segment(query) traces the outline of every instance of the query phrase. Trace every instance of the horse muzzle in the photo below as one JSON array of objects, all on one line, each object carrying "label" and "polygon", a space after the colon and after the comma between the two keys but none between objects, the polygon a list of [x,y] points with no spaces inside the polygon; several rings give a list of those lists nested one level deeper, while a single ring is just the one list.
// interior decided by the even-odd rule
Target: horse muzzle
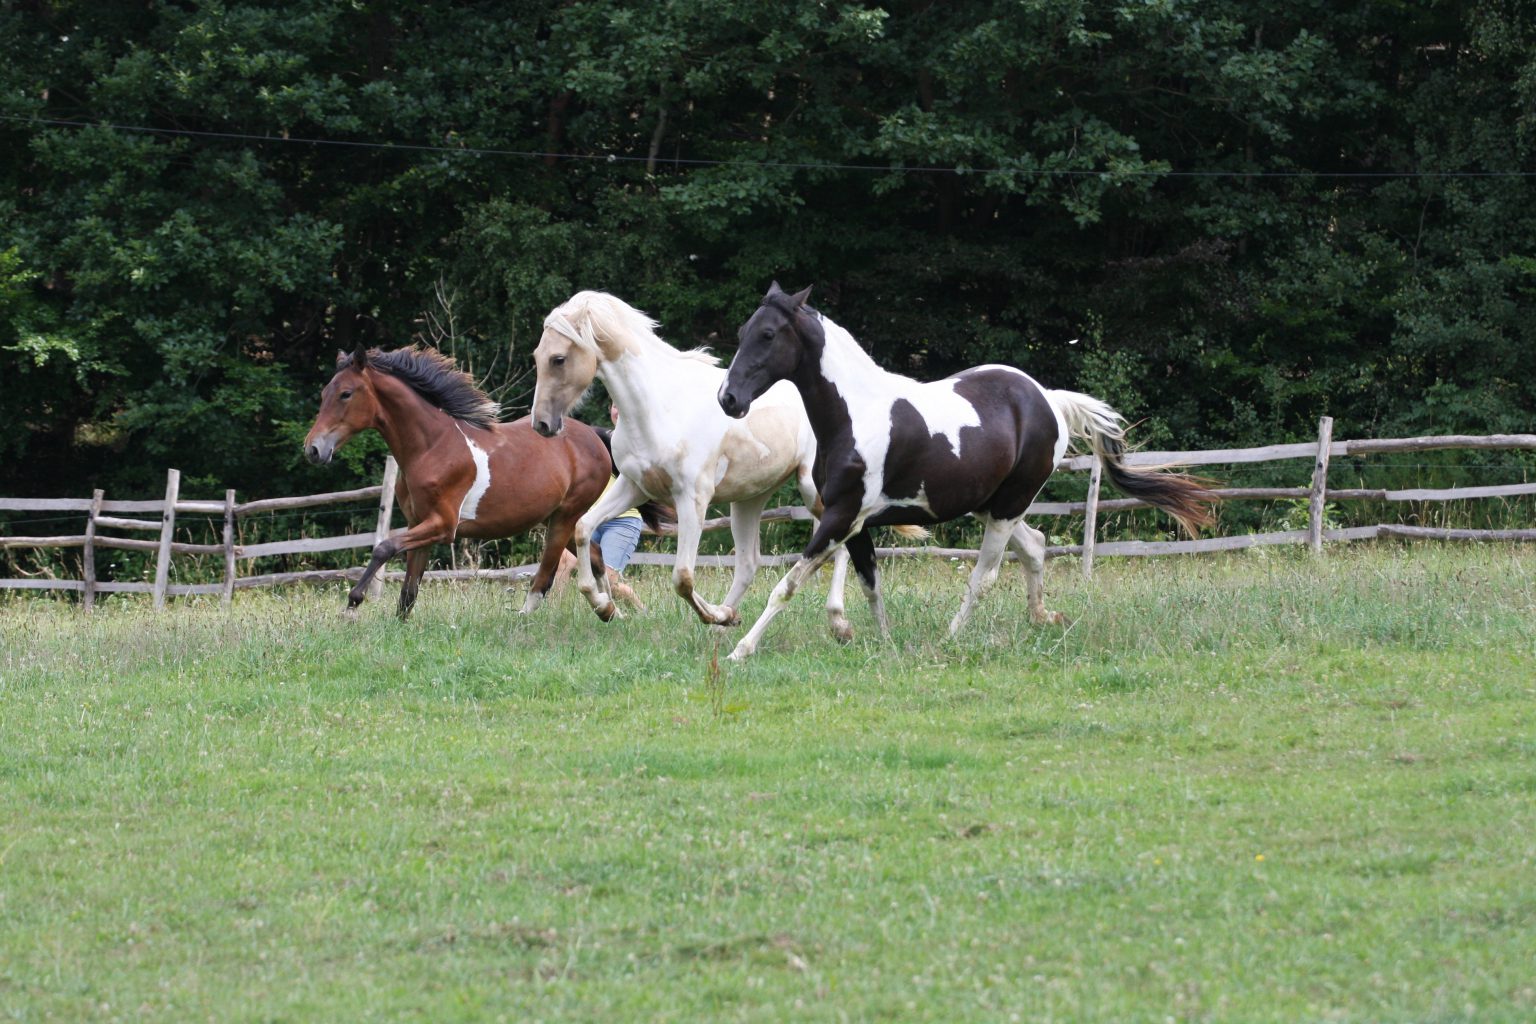
[{"label": "horse muzzle", "polygon": [[549,417],[534,416],[532,423],[534,431],[544,437],[551,438],[559,436],[563,431],[563,417],[559,416]]},{"label": "horse muzzle", "polygon": [[743,403],[731,389],[728,379],[722,386],[717,396],[718,403],[725,414],[732,418],[739,419],[745,416],[750,406],[750,400]]},{"label": "horse muzzle", "polygon": [[304,448],[304,454],[308,462],[315,465],[329,464],[334,454],[335,448],[334,440],[327,436],[323,436],[312,441],[307,442]]}]

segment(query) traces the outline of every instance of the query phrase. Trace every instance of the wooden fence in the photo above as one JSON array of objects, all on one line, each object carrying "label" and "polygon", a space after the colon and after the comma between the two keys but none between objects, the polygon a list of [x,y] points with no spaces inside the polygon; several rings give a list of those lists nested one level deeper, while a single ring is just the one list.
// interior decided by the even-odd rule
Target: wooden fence
[{"label": "wooden fence", "polygon": [[[218,594],[227,605],[234,590],[295,582],[358,579],[363,567],[239,576],[238,560],[372,547],[390,528],[397,466],[388,458],[381,485],[349,491],[237,503],[231,489],[222,502],[181,500],[178,471],[170,469],[163,500],[107,500],[99,489],[91,499],[0,499],[0,511],[81,512],[86,515],[85,532],[77,536],[0,536],[0,548],[83,548],[83,579],[0,578],[0,589],[49,589],[81,592],[84,607],[91,608],[98,593],[151,593],[158,609],[169,595]],[[1332,458],[1443,449],[1536,450],[1536,434],[1427,437],[1333,441],[1331,418],[1323,417],[1316,441],[1229,450],[1131,453],[1125,460],[1132,465],[1208,466],[1299,460],[1313,463],[1305,486],[1220,488],[1214,492],[1225,500],[1306,500],[1309,528],[1173,541],[1097,541],[1098,513],[1145,506],[1138,499],[1100,499],[1101,463],[1092,454],[1064,460],[1058,470],[1089,473],[1087,496],[1080,502],[1036,502],[1030,515],[1084,516],[1083,542],[1047,548],[1047,556],[1078,555],[1085,575],[1091,575],[1096,556],[1141,556],[1233,550],[1263,545],[1304,544],[1321,553],[1325,541],[1349,541],[1382,537],[1470,540],[1536,541],[1536,529],[1472,530],[1385,524],[1338,529],[1325,526],[1325,504],[1332,501],[1434,502],[1536,495],[1536,482],[1437,489],[1329,489],[1327,481]],[[236,542],[238,520],[254,514],[372,500],[380,503],[374,532],[243,545]],[[154,583],[99,581],[95,561],[99,547],[155,552]],[[224,569],[221,583],[171,584],[169,578],[173,555],[222,555]],[[223,538],[219,544],[180,543],[173,540],[177,513],[223,516]],[[938,557],[975,559],[975,550],[913,546],[876,549],[882,557]],[[512,579],[531,574],[532,566],[492,570],[439,570],[426,573],[428,579],[461,578]],[[765,511],[764,522],[809,520],[809,512],[798,506]],[[671,565],[671,554],[641,551],[634,556],[633,564]],[[158,532],[158,540],[118,537],[101,530]],[[729,566],[731,556],[699,556],[700,566]],[[768,565],[792,562],[795,553],[764,556]],[[707,521],[710,530],[729,527],[728,517]],[[402,572],[376,576],[373,597],[385,578],[400,579]],[[122,518],[119,513],[158,514],[158,519]]]},{"label": "wooden fence", "polygon": [[[234,490],[226,490],[223,502],[183,500],[180,496],[180,472],[168,470],[165,497],[160,500],[106,500],[102,490],[96,490],[91,499],[34,499],[0,498],[0,511],[86,512],[85,532],[79,536],[0,536],[0,548],[83,548],[83,579],[0,578],[0,589],[43,589],[81,592],[85,608],[93,607],[97,593],[152,593],[155,608],[162,608],[168,596],[216,594],[228,605],[234,590],[293,581],[337,579],[360,575],[362,569],[238,576],[237,560],[372,547],[388,530],[393,511],[394,487],[398,469],[392,457],[387,460],[381,485],[349,491],[236,503]],[[375,532],[247,545],[235,543],[238,519],[256,514],[370,500],[379,499],[379,512]],[[96,550],[102,548],[154,552],[156,556],[154,583],[101,581],[96,570]],[[223,559],[223,578],[221,583],[189,584],[168,583],[173,555],[220,555]],[[173,541],[177,514],[222,515],[223,527],[221,544],[196,544]],[[128,538],[101,533],[105,530],[158,532],[158,540]],[[106,513],[158,513],[159,519],[124,518]]]}]

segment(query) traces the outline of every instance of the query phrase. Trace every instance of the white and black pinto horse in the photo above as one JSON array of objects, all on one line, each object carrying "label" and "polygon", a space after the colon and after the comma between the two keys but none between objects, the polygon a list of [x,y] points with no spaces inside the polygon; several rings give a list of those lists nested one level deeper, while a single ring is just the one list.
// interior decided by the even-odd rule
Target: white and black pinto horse
[{"label": "white and black pinto horse", "polygon": [[1027,581],[1029,610],[1033,621],[1063,623],[1065,617],[1044,608],[1043,593],[1044,535],[1023,522],[1025,511],[1063,456],[1070,437],[1087,438],[1103,461],[1107,475],[1119,489],[1171,514],[1189,533],[1210,522],[1210,493],[1200,480],[1177,473],[1133,470],[1124,464],[1123,418],[1105,402],[1074,392],[1046,389],[1020,370],[999,364],[975,367],[938,382],[923,383],[881,369],[845,330],[807,305],[810,289],[790,295],[773,283],[756,312],[739,331],[740,345],[717,396],[723,412],[739,418],[775,382],[788,379],[799,390],[818,441],[815,480],[825,511],[802,556],[776,586],[763,613],[730,655],[736,661],[752,655],[771,620],[831,553],[845,545],[882,633],[889,628],[878,585],[871,527],[900,524],[930,525],[972,514],[985,526],[980,553],[960,608],[949,625],[950,636],[962,629],[982,591],[994,580],[1007,547],[1019,554]]}]

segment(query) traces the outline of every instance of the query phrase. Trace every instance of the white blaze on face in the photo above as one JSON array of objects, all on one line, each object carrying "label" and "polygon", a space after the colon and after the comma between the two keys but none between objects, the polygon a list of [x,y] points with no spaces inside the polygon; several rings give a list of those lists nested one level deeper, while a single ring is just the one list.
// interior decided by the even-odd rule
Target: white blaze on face
[{"label": "white blaze on face", "polygon": [[491,479],[488,453],[467,436],[460,427],[461,434],[464,438],[475,467],[475,479],[462,501],[459,512],[460,521],[474,520],[477,515],[478,505],[490,487]]}]

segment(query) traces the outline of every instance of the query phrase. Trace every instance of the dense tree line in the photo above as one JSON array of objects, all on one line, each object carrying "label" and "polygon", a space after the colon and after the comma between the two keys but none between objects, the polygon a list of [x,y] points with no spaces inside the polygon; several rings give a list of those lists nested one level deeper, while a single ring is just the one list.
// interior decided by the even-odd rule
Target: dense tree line
[{"label": "dense tree line", "polygon": [[1427,4],[1185,0],[894,0],[888,3],[751,0],[439,2],[12,0],[0,9],[0,493],[80,493],[89,485],[154,490],[166,465],[217,486],[270,494],[315,484],[297,448],[337,348],[427,340],[452,352],[516,404],[527,400],[529,355],[545,311],[580,287],[610,289],[656,316],[674,344],[713,344],[724,352],[771,279],[805,287],[886,365],[929,378],[978,361],[1012,361],[1052,384],[1100,393],[1142,420],[1142,440],[1186,446],[1262,443],[1311,434],[1321,413],[1336,416],[1338,435],[1529,430],[1536,401],[1536,212],[1530,172],[1536,20],[1522,0]]}]

